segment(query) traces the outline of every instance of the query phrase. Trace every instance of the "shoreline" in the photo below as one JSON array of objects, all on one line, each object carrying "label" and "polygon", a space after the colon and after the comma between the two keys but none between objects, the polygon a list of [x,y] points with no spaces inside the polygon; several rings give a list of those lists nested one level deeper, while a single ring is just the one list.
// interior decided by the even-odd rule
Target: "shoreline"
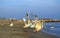
[{"label": "shoreline", "polygon": [[[59,37],[55,35],[50,34],[43,32],[40,31],[35,33],[34,34],[33,29],[28,29],[30,28],[24,29],[21,28],[25,25],[24,24],[23,21],[15,21],[11,22],[14,23],[14,26],[10,27],[12,26],[8,26],[10,25],[8,21],[10,20],[0,20],[0,38],[60,38],[60,37]],[[2,24],[4,25],[1,25]]]}]

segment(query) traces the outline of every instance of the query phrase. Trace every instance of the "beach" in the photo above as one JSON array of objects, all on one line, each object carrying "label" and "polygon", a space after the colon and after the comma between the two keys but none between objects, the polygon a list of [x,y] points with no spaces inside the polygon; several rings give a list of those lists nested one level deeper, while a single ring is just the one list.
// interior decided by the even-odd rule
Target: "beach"
[{"label": "beach", "polygon": [[37,32],[33,32],[34,29],[30,29],[30,28],[23,29],[24,24],[23,21],[15,21],[11,22],[15,25],[13,26],[9,26],[9,20],[0,20],[0,38],[60,38],[60,37],[59,37],[55,35],[49,34],[41,31]]}]

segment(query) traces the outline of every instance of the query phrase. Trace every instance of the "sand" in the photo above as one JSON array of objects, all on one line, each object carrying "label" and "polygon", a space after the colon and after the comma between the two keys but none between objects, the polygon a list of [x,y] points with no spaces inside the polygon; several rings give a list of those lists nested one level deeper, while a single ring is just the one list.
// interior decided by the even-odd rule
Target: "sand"
[{"label": "sand", "polygon": [[8,21],[4,20],[6,21],[2,20],[0,20],[0,38],[60,38],[60,37],[56,36],[57,35],[53,35],[46,33],[45,33],[41,31],[37,32],[33,32],[34,29],[26,28],[28,29],[23,29],[23,27],[24,23],[17,21],[12,22],[14,23],[14,26],[11,27],[11,25],[10,27]]}]

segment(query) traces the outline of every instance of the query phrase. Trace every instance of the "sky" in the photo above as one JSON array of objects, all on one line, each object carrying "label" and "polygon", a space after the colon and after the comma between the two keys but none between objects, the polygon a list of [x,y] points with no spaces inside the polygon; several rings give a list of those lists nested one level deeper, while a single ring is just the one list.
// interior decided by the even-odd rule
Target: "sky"
[{"label": "sky", "polygon": [[40,18],[47,18],[60,19],[60,0],[0,0],[0,18],[25,18],[25,14],[27,10],[31,18],[32,17],[33,18],[35,14]]}]

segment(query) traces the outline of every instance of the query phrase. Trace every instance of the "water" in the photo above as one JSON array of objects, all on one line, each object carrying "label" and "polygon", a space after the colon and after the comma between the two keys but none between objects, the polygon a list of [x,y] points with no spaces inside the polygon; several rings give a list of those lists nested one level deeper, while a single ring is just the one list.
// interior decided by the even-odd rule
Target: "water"
[{"label": "water", "polygon": [[[45,28],[42,29],[42,31],[47,33],[55,35],[60,36],[60,22],[47,22],[45,23],[44,24]],[[54,28],[51,28],[52,27]]]}]

